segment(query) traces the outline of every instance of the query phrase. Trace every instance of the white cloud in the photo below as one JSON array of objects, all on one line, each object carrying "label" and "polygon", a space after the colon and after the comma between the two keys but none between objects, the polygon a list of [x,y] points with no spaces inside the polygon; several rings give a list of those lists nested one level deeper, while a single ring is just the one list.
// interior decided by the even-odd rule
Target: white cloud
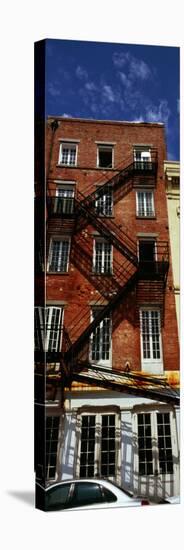
[{"label": "white cloud", "polygon": [[146,80],[151,77],[151,71],[148,65],[141,59],[135,57],[128,52],[123,53],[119,53],[115,52],[112,57],[114,65],[119,68],[126,68],[126,75],[124,71],[119,73],[121,79],[123,83],[127,85],[128,82],[129,86],[135,79]]},{"label": "white cloud", "polygon": [[49,84],[48,85],[48,93],[53,97],[57,97],[61,95],[61,91],[62,90],[58,89],[58,85],[51,83]]},{"label": "white cloud", "polygon": [[120,79],[122,83],[123,83],[125,87],[130,88],[132,84],[131,80],[130,80],[124,72],[119,72]]},{"label": "white cloud", "polygon": [[128,60],[129,60],[130,56],[130,54],[128,52],[122,53],[115,52],[112,57],[114,65],[118,67],[123,67]]},{"label": "white cloud", "polygon": [[96,85],[92,82],[87,82],[85,85],[86,90],[91,91],[89,92],[97,91],[97,89]]},{"label": "white cloud", "polygon": [[151,72],[147,64],[142,60],[136,59],[137,58],[132,58],[130,62],[130,76],[133,80],[135,78],[139,78],[142,80],[146,80],[150,77],[151,73]]},{"label": "white cloud", "polygon": [[86,80],[88,78],[88,74],[86,70],[79,65],[78,67],[77,65],[76,71],[76,75],[79,79],[84,80]]},{"label": "white cloud", "polygon": [[63,113],[62,116],[63,117],[68,118],[72,118],[72,115],[67,113]]},{"label": "white cloud", "polygon": [[139,118],[135,118],[134,120],[131,121],[136,123],[140,123],[144,122],[144,118],[141,114],[140,116],[137,117]]},{"label": "white cloud", "polygon": [[114,103],[116,98],[115,97],[115,93],[113,91],[111,86],[109,85],[104,85],[102,91],[102,92],[104,99],[110,102]]},{"label": "white cloud", "polygon": [[166,100],[161,100],[158,106],[153,105],[147,106],[146,111],[146,116],[148,121],[151,122],[162,122],[166,124],[167,124],[170,116],[171,112],[168,105],[168,101]]}]

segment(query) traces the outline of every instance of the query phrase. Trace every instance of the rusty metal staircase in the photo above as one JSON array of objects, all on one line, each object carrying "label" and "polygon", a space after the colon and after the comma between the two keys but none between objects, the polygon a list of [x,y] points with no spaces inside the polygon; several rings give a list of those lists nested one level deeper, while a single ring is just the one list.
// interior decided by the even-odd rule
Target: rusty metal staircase
[{"label": "rusty metal staircase", "polygon": [[[137,281],[143,278],[143,265],[139,264],[137,253],[137,245],[130,236],[127,228],[118,225],[109,217],[97,215],[96,201],[106,193],[109,185],[114,193],[131,178],[146,175],[155,177],[157,169],[157,152],[154,157],[152,152],[152,162],[140,163],[134,161],[123,167],[114,175],[90,194],[85,195],[78,191],[74,201],[74,208],[72,215],[74,221],[73,228],[74,232],[73,237],[74,248],[81,231],[88,225],[95,227],[101,237],[112,244],[122,255],[123,261],[120,267],[113,262],[113,273],[110,277],[105,279],[105,295],[101,294],[94,306],[100,308],[94,319],[89,322],[89,311],[85,314],[80,315],[71,322],[70,333],[63,326],[62,352],[57,355],[61,365],[59,377],[66,386],[73,381],[96,385],[116,391],[124,391],[138,395],[148,396],[153,399],[178,402],[178,397],[175,392],[171,395],[170,388],[166,390],[164,381],[153,378],[148,381],[148,376],[143,381],[143,376],[116,371],[111,371],[81,360],[81,352],[86,343],[101,321],[115,310],[130,290],[136,286]],[[154,268],[151,279],[156,280],[161,279],[166,281],[168,266],[168,259],[165,255],[160,263],[161,268]],[[50,213],[53,213],[53,196],[49,200]],[[93,280],[99,276],[97,273],[93,273]],[[149,281],[149,273],[145,278]],[[146,383],[141,387],[141,381]],[[88,261],[91,254],[88,253]]]},{"label": "rusty metal staircase", "polygon": [[102,305],[99,301],[95,303],[96,308],[98,306],[100,310],[93,321],[91,321],[74,343],[71,346],[65,355],[65,359],[66,363],[71,363],[73,364],[86,341],[94,331],[101,321],[113,311],[116,307],[125,294],[133,287],[137,278],[137,270],[127,281],[113,297],[109,301],[103,308]]},{"label": "rusty metal staircase", "polygon": [[80,223],[81,217],[85,219],[99,231],[100,235],[104,237],[108,241],[124,256],[133,264],[137,266],[138,262],[137,257],[137,246],[135,242],[129,235],[128,227],[126,231],[116,224],[111,218],[105,217],[97,217],[94,201],[83,201],[84,195],[80,192],[78,192],[76,201],[77,205],[76,210],[76,217],[75,234],[82,229]]}]

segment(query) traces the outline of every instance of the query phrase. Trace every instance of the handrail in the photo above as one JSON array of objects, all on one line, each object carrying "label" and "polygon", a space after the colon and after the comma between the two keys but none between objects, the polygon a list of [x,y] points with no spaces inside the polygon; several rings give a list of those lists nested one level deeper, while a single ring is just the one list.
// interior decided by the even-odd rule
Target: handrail
[{"label": "handrail", "polygon": [[[66,354],[65,359],[66,361],[70,360],[75,349],[80,348],[80,346],[84,340],[86,340],[95,329],[101,321],[112,309],[112,308],[116,306],[119,301],[119,300],[124,293],[127,289],[129,287],[134,283],[136,278],[137,278],[137,271],[132,274],[132,275],[122,288],[115,295],[107,304],[102,307],[98,314],[93,321],[90,322],[86,328],[73,344]],[[89,311],[88,314],[89,316]]]},{"label": "handrail", "polygon": [[[111,240],[120,240],[120,247],[125,247],[130,256],[133,255],[132,260],[136,261],[137,253],[137,247],[135,241],[124,231],[120,229],[114,221],[110,218],[105,218],[105,223],[103,217],[97,217],[96,215],[95,208],[90,206],[90,209],[80,201],[78,201],[78,210],[84,212],[84,215],[88,215],[92,220],[95,225],[99,227],[101,231],[105,233],[107,238],[111,238]],[[124,240],[124,242],[121,241],[121,236]],[[83,197],[82,193],[79,194]]]}]

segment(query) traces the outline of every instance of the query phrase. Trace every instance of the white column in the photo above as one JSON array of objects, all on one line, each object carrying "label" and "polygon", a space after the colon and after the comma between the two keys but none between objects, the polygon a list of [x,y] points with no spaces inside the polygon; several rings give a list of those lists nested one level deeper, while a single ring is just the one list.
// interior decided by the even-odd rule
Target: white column
[{"label": "white column", "polygon": [[133,491],[133,448],[132,419],[131,411],[121,411],[121,483],[122,487],[124,487],[128,490]]}]

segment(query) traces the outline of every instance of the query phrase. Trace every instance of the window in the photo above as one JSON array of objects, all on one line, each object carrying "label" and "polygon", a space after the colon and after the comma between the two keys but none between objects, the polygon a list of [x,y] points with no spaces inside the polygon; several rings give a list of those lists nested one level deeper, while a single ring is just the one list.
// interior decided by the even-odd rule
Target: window
[{"label": "window", "polygon": [[104,502],[113,502],[117,501],[117,497],[108,489],[104,487],[103,488]]},{"label": "window", "polygon": [[95,483],[92,483],[82,482],[80,483],[75,483],[74,492],[71,505],[74,506],[78,506],[96,504],[103,502],[103,500],[101,488],[99,484]]},{"label": "window", "polygon": [[51,243],[49,257],[49,271],[56,272],[67,272],[68,270],[69,261],[70,243],[70,239],[68,238],[64,239],[64,238],[61,240],[57,239],[57,240],[52,239]]},{"label": "window", "polygon": [[59,427],[59,416],[50,416],[46,417],[46,478],[49,479],[55,479],[56,470],[57,456],[58,435]]},{"label": "window", "polygon": [[80,463],[79,472],[79,477],[93,477],[96,475],[114,479],[116,474],[116,456],[117,444],[116,431],[118,419],[116,415],[112,413],[108,414],[103,414],[98,413],[94,414],[84,414],[81,418],[81,438],[79,446]]},{"label": "window", "polygon": [[100,194],[100,189],[99,192],[99,199],[98,196],[98,190],[97,193],[97,197],[95,203],[96,214],[99,216],[112,216],[113,212],[113,196],[112,189],[109,187],[108,187],[104,194]]},{"label": "window", "polygon": [[52,488],[48,491],[47,490],[45,494],[46,504],[46,511],[53,510],[57,510],[61,509],[66,508],[69,506],[69,497],[70,493],[71,483],[65,483],[67,484],[63,484],[63,486],[59,485]]},{"label": "window", "polygon": [[151,157],[151,153],[150,148],[145,146],[139,147],[137,146],[134,150],[134,165],[135,169],[140,170],[147,170],[152,168]]},{"label": "window", "polygon": [[162,350],[161,341],[160,311],[157,309],[141,309],[140,314],[141,341],[141,357],[142,369],[148,372],[158,374],[163,372]]},{"label": "window", "polygon": [[[91,336],[90,345],[90,361],[98,364],[101,366],[110,366],[112,361],[111,354],[111,340],[112,334],[111,319],[109,315],[103,319],[95,329]],[[92,313],[93,319],[98,315],[99,308],[95,308]]]},{"label": "window", "polygon": [[143,239],[139,240],[139,262],[143,263],[148,262],[152,263],[156,261],[157,254],[156,247],[156,243],[155,239],[147,238],[148,239]]},{"label": "window", "polygon": [[139,474],[150,475],[148,474],[153,474],[153,454],[152,449],[151,426],[151,416],[149,413],[145,414],[137,414],[138,426],[138,446],[139,468]]},{"label": "window", "polygon": [[172,451],[171,434],[170,417],[169,413],[157,413],[157,425],[158,435],[159,467],[159,471],[164,474],[173,473],[173,460]]},{"label": "window", "polygon": [[111,145],[107,145],[103,144],[105,145],[98,145],[97,150],[97,167],[102,168],[112,168],[114,163],[113,156],[114,149],[113,148]]},{"label": "window", "polygon": [[93,272],[100,274],[111,274],[112,272],[112,247],[111,243],[106,242],[99,239],[95,239],[94,242],[93,266]]},{"label": "window", "polygon": [[56,192],[56,196],[54,202],[54,213],[61,214],[72,214],[74,211],[74,201],[75,189],[74,184],[67,183],[57,187]]},{"label": "window", "polygon": [[144,475],[173,474],[173,455],[172,448],[171,429],[170,412],[153,411],[153,412],[142,412],[136,415],[137,427],[138,455],[138,471],[139,475]]},{"label": "window", "polygon": [[77,162],[77,145],[75,144],[70,143],[62,142],[60,146],[59,155],[59,159],[58,163],[64,165],[72,166],[76,166]]},{"label": "window", "polygon": [[35,350],[38,351],[52,352],[56,352],[60,351],[61,347],[62,318],[63,311],[61,307],[51,306],[46,308],[42,307],[35,307]]},{"label": "window", "polygon": [[154,210],[154,201],[153,192],[145,191],[138,191],[136,194],[136,210],[137,216],[144,217],[153,217],[155,213]]}]

